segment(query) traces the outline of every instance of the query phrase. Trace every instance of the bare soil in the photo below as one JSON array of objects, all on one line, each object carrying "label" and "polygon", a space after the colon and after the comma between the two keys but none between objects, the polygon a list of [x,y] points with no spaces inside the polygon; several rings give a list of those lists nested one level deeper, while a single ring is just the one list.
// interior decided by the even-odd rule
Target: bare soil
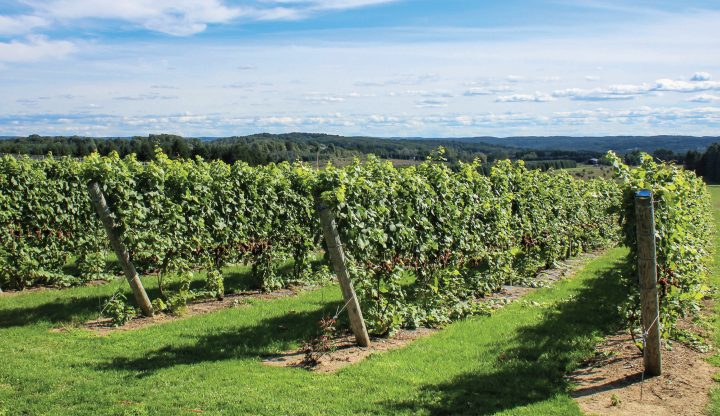
[{"label": "bare soil", "polygon": [[[293,350],[268,357],[263,360],[263,364],[280,367],[299,367],[322,373],[333,373],[344,367],[361,361],[374,353],[401,348],[420,338],[430,336],[439,329],[419,328],[414,330],[402,330],[396,333],[391,337],[372,337],[370,347],[365,348],[357,346],[354,336],[345,334],[337,336],[330,341],[334,349],[322,355],[315,366],[309,366],[304,363],[305,353],[301,350]],[[595,253],[586,253],[560,263],[554,268],[541,271],[533,281],[537,287],[504,285],[499,292],[487,296],[482,300],[489,304],[492,309],[499,309],[517,300],[541,287],[545,287],[570,276],[590,259],[598,256],[600,252]]]},{"label": "bare soil", "polygon": [[334,349],[321,356],[317,365],[310,367],[303,364],[305,356],[302,351],[295,350],[271,356],[263,360],[263,364],[271,366],[284,367],[297,367],[306,368],[321,373],[333,373],[347,366],[361,361],[374,353],[401,348],[417,339],[431,335],[439,330],[436,329],[420,328],[413,330],[401,330],[390,338],[372,337],[370,347],[361,347],[357,346],[354,335],[343,335],[332,340]]},{"label": "bare soil", "polygon": [[[664,344],[662,351],[662,376],[643,378],[643,358],[628,332],[610,335],[596,349],[595,356],[582,367],[570,375],[569,379],[578,385],[572,394],[584,413],[595,415],[636,415],[643,414],[663,416],[668,415],[704,415],[709,399],[709,392],[715,385],[713,377],[719,370],[705,361],[712,353],[704,353],[674,341],[671,346]],[[706,337],[705,331],[696,325],[689,319],[684,319],[679,326],[697,333],[702,337]],[[707,301],[705,305],[705,311],[712,311],[711,303]]]}]

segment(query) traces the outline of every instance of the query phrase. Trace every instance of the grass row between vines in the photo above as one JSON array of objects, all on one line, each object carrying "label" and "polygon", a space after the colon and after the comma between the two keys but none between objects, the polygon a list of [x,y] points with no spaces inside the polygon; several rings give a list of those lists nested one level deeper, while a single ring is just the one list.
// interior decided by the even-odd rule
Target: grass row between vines
[{"label": "grass row between vines", "polygon": [[[716,231],[714,237],[714,247],[712,267],[710,275],[710,283],[715,289],[715,313],[713,318],[715,334],[714,339],[715,346],[720,346],[720,185],[714,185],[709,187],[711,192],[714,220],[716,227]],[[715,388],[711,393],[711,397],[709,409],[709,413],[713,415],[720,415],[720,388]],[[720,367],[720,352],[710,359],[714,365]]]},{"label": "grass row between vines", "polygon": [[616,305],[624,297],[615,277],[627,252],[620,248],[590,262],[575,278],[539,291],[489,317],[475,317],[454,323],[435,336],[417,341],[404,349],[378,355],[331,375],[313,374],[301,369],[265,367],[259,363],[264,355],[293,348],[316,331],[315,322],[325,312],[335,312],[341,297],[336,285],[290,298],[253,302],[253,304],[134,331],[122,331],[101,337],[80,329],[57,333],[49,329],[94,317],[101,300],[113,292],[113,285],[38,292],[0,297],[0,415],[47,414],[177,415],[201,410],[206,414],[579,414],[563,375],[591,352],[594,343],[620,323]]}]

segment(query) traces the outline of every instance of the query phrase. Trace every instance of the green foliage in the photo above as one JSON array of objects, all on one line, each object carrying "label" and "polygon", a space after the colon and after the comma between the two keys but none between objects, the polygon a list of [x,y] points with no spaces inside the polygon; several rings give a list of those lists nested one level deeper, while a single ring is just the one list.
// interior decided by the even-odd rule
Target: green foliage
[{"label": "green foliage", "polygon": [[633,329],[640,329],[639,294],[637,287],[637,251],[634,197],[637,190],[648,189],[653,191],[656,228],[656,237],[661,330],[664,337],[676,337],[680,335],[676,323],[679,318],[699,310],[699,303],[708,289],[706,283],[708,254],[711,242],[710,237],[712,220],[709,194],[703,181],[692,172],[671,164],[655,162],[651,155],[641,154],[639,166],[634,168],[624,165],[614,153],[610,152],[606,157],[612,162],[623,188],[623,200],[621,217],[625,244],[630,248],[630,262],[634,268],[632,273],[626,277],[625,282],[628,287],[629,297],[623,309]]},{"label": "green foliage", "polygon": [[696,163],[696,169],[699,175],[701,175],[710,182],[715,183],[720,183],[720,142],[711,145]]},{"label": "green foliage", "polygon": [[457,170],[451,170],[443,163],[442,152],[417,167],[396,169],[390,163],[371,158],[364,164],[357,162],[343,169],[329,167],[319,174],[318,194],[334,210],[369,330],[381,334],[402,326],[439,325],[477,311],[477,297],[499,289],[502,284],[531,278],[539,270],[570,256],[614,243],[618,235],[616,214],[620,196],[618,187],[612,182],[600,180],[580,181],[563,172],[549,174],[538,170],[528,171],[521,162],[500,161],[492,167],[490,176],[483,175],[481,162],[461,164]]},{"label": "green foliage", "polygon": [[552,169],[569,169],[577,167],[577,162],[574,160],[544,160],[538,161],[534,160],[530,161],[524,159],[526,168],[531,169],[539,169],[545,171]]},{"label": "green foliage", "polygon": [[225,292],[224,285],[224,281],[221,270],[212,270],[207,272],[206,281],[206,289],[210,295],[215,297],[216,299],[221,300],[224,298]]},{"label": "green foliage", "polygon": [[133,318],[137,316],[137,312],[135,308],[127,303],[127,297],[121,292],[116,292],[111,298],[107,300],[102,309],[102,315],[111,319],[114,326],[121,326],[132,320]]},{"label": "green foliage", "polygon": [[[539,270],[553,266],[558,260],[617,243],[623,225],[626,245],[633,246],[632,191],[647,186],[655,191],[658,202],[659,258],[665,328],[670,332],[677,317],[695,308],[702,292],[707,223],[707,196],[701,181],[692,174],[642,155],[639,168],[631,169],[614,160],[623,185],[603,179],[577,180],[566,171],[528,170],[523,162],[499,161],[489,167],[479,160],[449,168],[442,148],[420,165],[399,169],[374,157],[339,168],[331,166],[321,172],[301,163],[284,163],[255,167],[239,161],[232,165],[219,161],[172,159],[158,149],[151,162],[140,162],[135,156],[91,155],[83,161],[47,158],[40,160],[0,158],[0,225],[6,234],[0,246],[0,285],[17,288],[42,283],[69,284],[60,271],[67,257],[75,254],[83,279],[95,278],[103,272],[104,234],[88,201],[86,186],[89,181],[99,182],[112,209],[113,219],[138,270],[176,280],[173,292],[163,290],[157,309],[176,313],[192,299],[208,296],[222,298],[224,291],[221,270],[227,264],[250,262],[257,287],[267,290],[310,281],[310,254],[318,248],[320,229],[314,205],[317,197],[333,208],[369,329],[375,333],[387,333],[399,327],[438,326],[470,314],[486,312],[477,300],[507,283],[530,283]],[[205,288],[192,291],[186,276],[198,268],[208,270]],[[278,271],[278,265],[288,259],[294,259],[292,277]],[[626,309],[632,318],[635,309],[631,300]]]},{"label": "green foliage", "polygon": [[[446,157],[450,163],[473,160],[479,158],[492,161],[507,158],[520,159],[530,156],[537,160],[551,160],[565,159],[580,162],[600,155],[610,146],[600,144],[599,149],[588,151],[588,141],[575,138],[563,138],[559,141],[549,137],[535,138],[520,145],[517,139],[469,138],[439,139],[399,139],[364,137],[347,137],[315,133],[296,133],[281,134],[259,134],[211,139],[188,138],[167,134],[152,134],[147,137],[119,138],[105,138],[101,139],[85,137],[42,136],[34,135],[0,140],[0,153],[44,156],[50,153],[60,156],[86,157],[96,152],[106,157],[116,151],[122,158],[134,153],[141,162],[155,160],[154,148],[159,148],[170,157],[190,159],[198,157],[208,160],[221,160],[230,164],[240,161],[256,166],[285,161],[293,162],[298,160],[314,163],[318,160],[346,160],[370,154],[389,159],[414,161],[423,160],[439,146],[447,148]],[[691,148],[707,146],[701,138],[684,137],[675,141]],[[634,143],[620,148],[636,147],[643,138],[634,138]],[[651,141],[653,145],[666,142],[663,138],[658,137]],[[677,148],[677,143],[668,145],[672,148]],[[590,147],[598,148],[597,142]],[[548,148],[547,143],[556,143]],[[539,146],[546,150],[536,150]],[[486,139],[495,143],[489,144]]]},{"label": "green foliage", "polygon": [[[41,284],[67,284],[73,281],[61,272],[67,258],[74,254],[82,280],[98,279],[104,271],[105,233],[89,201],[87,185],[90,181],[98,181],[112,210],[112,216],[134,263],[141,273],[166,273],[206,267],[216,270],[229,263],[247,261],[254,262],[259,287],[269,290],[286,285],[286,278],[275,273],[275,261],[290,257],[300,260],[293,281],[302,281],[307,278],[306,258],[316,246],[318,230],[311,194],[313,170],[306,165],[284,163],[253,168],[244,163],[207,162],[200,160],[173,160],[157,150],[153,162],[140,162],[134,155],[121,159],[116,153],[105,157],[94,154],[81,161],[68,158],[36,160],[6,156],[0,162],[0,288],[20,288]],[[214,289],[218,297],[220,287],[216,283]]]},{"label": "green foliage", "polygon": [[99,265],[98,256],[104,249],[100,233],[100,224],[91,208],[85,182],[82,177],[83,163],[69,158],[35,160],[5,156],[0,159],[0,287],[19,289],[39,284],[58,285],[72,284],[74,279],[61,271],[69,254],[77,254],[82,281],[96,278],[102,269]]},{"label": "green foliage", "polygon": [[[176,314],[182,312],[187,305],[187,302],[202,296],[206,293],[202,292],[197,292],[191,289],[191,283],[194,275],[188,271],[171,273],[165,278],[171,281],[177,285],[177,290],[170,292],[163,291],[162,297],[153,304],[156,311]],[[217,297],[217,291],[212,294]]]}]

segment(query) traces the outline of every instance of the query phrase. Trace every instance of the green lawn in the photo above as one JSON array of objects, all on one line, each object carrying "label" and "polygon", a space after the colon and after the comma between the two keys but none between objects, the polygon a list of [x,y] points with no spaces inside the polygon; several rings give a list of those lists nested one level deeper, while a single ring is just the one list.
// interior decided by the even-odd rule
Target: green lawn
[{"label": "green lawn", "polygon": [[575,177],[583,179],[602,178],[609,179],[614,177],[612,167],[608,166],[600,165],[578,165],[577,167],[564,169]]},{"label": "green lawn", "polygon": [[[715,304],[714,324],[715,332],[715,346],[720,345],[720,185],[709,186],[713,203],[715,224],[718,231],[715,236],[715,248],[713,262],[713,266],[711,272],[711,282],[716,289],[715,296],[716,303]],[[716,415],[720,415],[720,388],[715,388],[711,394],[710,409],[709,407],[710,414]],[[720,366],[720,354],[716,354],[710,361],[717,366]]]},{"label": "green lawn", "polygon": [[81,329],[52,333],[49,329],[95,317],[102,300],[111,294],[117,284],[0,297],[0,415],[81,414],[191,414],[192,409],[214,414],[579,414],[563,375],[591,352],[594,343],[619,322],[616,305],[622,296],[613,274],[618,270],[626,250],[618,248],[589,263],[577,277],[528,296],[535,303],[516,302],[490,317],[477,317],[455,323],[434,336],[417,341],[403,349],[375,356],[332,375],[314,374],[301,369],[268,367],[260,364],[261,356],[294,347],[315,332],[314,322],[325,312],[335,311],[341,300],[337,286],[302,293],[296,297],[266,301],[133,331],[123,331],[100,337]]}]

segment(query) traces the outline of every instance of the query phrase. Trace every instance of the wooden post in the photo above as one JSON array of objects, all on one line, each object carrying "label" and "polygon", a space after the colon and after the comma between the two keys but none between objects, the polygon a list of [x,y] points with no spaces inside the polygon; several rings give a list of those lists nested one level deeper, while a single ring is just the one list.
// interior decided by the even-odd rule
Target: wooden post
[{"label": "wooden post", "polygon": [[343,250],[333,213],[326,205],[319,203],[318,209],[324,236],[333,268],[336,275],[339,281],[344,299],[347,305],[351,328],[356,338],[358,345],[362,347],[368,347],[370,344],[370,339],[363,319],[362,312],[347,269]]},{"label": "wooden post", "polygon": [[144,315],[149,317],[153,315],[153,309],[150,301],[137,272],[129,257],[129,253],[117,234],[115,228],[113,221],[110,215],[110,209],[97,182],[92,182],[88,184],[88,188],[91,200],[104,226],[111,244],[123,269],[125,276],[133,292],[136,302],[141,309]]},{"label": "wooden post", "polygon": [[635,200],[638,264],[641,310],[641,317],[643,329],[644,347],[643,352],[645,373],[650,376],[661,376],[662,368],[660,341],[660,326],[657,284],[657,274],[655,228],[652,191],[648,190],[641,190],[636,193]]}]

